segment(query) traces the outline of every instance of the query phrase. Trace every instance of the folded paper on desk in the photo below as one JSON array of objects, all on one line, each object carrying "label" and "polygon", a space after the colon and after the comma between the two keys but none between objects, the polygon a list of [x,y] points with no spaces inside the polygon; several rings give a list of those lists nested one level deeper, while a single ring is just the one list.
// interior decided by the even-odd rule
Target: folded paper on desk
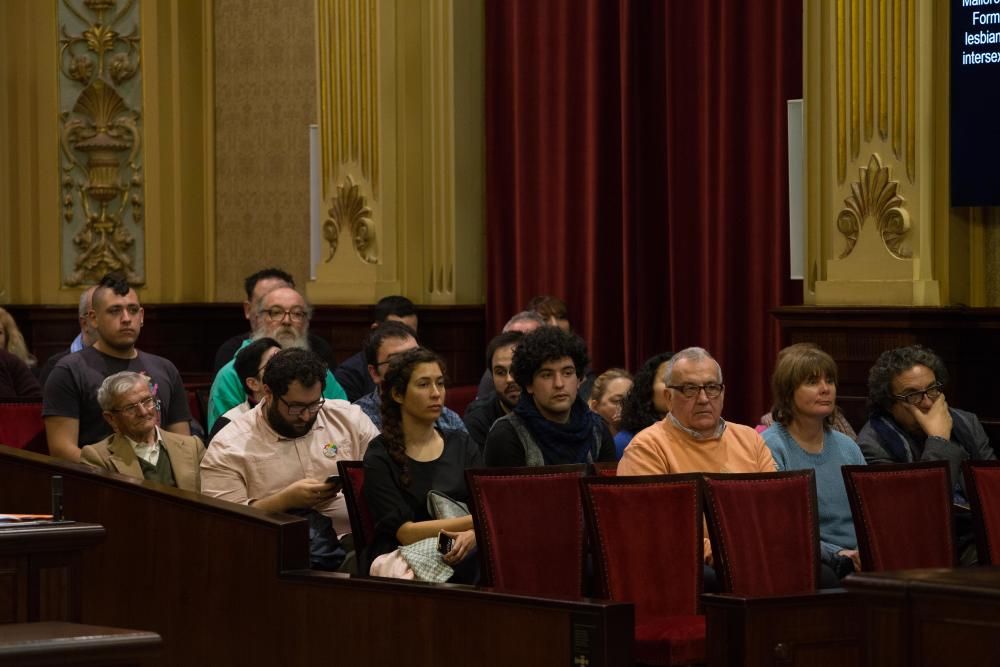
[{"label": "folded paper on desk", "polygon": [[43,521],[52,519],[52,514],[0,514],[0,523],[17,523],[29,521]]}]

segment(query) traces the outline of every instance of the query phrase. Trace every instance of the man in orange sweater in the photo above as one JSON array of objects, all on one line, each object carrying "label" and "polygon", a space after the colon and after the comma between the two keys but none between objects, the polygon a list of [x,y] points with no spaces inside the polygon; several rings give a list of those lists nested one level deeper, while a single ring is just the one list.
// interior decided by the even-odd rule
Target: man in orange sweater
[{"label": "man in orange sweater", "polygon": [[[701,472],[718,473],[774,472],[776,467],[770,451],[758,433],[751,427],[726,422],[721,417],[724,400],[724,388],[721,369],[716,360],[703,348],[692,347],[679,352],[670,359],[666,371],[666,400],[670,410],[664,419],[638,433],[626,448],[617,469],[618,476]],[[706,564],[712,564],[711,547],[707,536],[704,541]]]}]

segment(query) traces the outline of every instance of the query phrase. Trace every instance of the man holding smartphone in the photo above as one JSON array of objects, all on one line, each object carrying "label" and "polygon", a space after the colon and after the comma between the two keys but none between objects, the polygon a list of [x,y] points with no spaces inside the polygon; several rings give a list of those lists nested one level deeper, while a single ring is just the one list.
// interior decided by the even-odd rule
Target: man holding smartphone
[{"label": "man holding smartphone", "polygon": [[311,537],[319,527],[307,510],[327,518],[339,539],[350,533],[350,524],[339,480],[328,481],[329,477],[337,474],[337,460],[361,460],[372,439],[380,432],[359,408],[341,400],[323,398],[327,367],[316,354],[307,350],[292,348],[281,351],[269,361],[263,375],[264,395],[262,401],[251,410],[237,417],[215,436],[201,465],[202,490],[206,495],[271,511],[283,512],[302,510],[311,519]]}]

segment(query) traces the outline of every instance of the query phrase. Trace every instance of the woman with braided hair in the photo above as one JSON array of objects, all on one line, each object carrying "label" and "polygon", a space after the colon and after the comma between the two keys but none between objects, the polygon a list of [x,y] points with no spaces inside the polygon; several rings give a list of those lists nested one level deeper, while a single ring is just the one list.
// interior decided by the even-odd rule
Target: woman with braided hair
[{"label": "woman with braided hair", "polygon": [[370,557],[376,557],[429,538],[436,538],[442,533],[453,540],[453,547],[443,555],[443,562],[456,570],[450,581],[472,583],[476,577],[476,559],[467,557],[474,553],[476,542],[472,519],[469,515],[446,519],[434,519],[427,509],[427,495],[432,490],[446,495],[454,500],[467,503],[468,499],[464,473],[466,468],[483,466],[479,448],[464,431],[439,431],[435,424],[443,409],[445,396],[444,365],[436,354],[424,348],[415,348],[404,353],[392,361],[381,385],[382,434],[371,442],[364,459],[365,477],[363,492],[376,524]]}]

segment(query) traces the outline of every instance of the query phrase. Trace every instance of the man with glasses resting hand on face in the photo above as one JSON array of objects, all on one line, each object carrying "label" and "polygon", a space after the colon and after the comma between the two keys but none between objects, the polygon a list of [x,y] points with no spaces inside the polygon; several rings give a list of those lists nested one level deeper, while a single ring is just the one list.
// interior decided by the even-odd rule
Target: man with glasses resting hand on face
[{"label": "man with glasses resting hand on face", "polygon": [[206,451],[198,437],[178,435],[158,428],[160,401],[152,394],[150,378],[135,372],[125,371],[111,375],[103,381],[97,393],[97,400],[102,409],[104,418],[114,431],[113,435],[97,443],[82,447],[81,461],[98,468],[187,490],[200,491],[199,465]]},{"label": "man with glasses resting hand on face", "polygon": [[884,351],[878,358],[869,373],[868,383],[870,418],[859,433],[857,441],[868,464],[943,460],[948,461],[952,480],[959,494],[964,494],[960,467],[963,460],[991,460],[996,458],[982,425],[974,414],[949,407],[942,388],[948,381],[947,370],[939,357],[930,349],[916,345]]},{"label": "man with glasses resting hand on face", "polygon": [[215,436],[201,464],[202,492],[213,497],[270,511],[299,513],[309,519],[314,566],[335,569],[343,557],[326,554],[326,565],[317,565],[322,541],[329,543],[330,525],[339,539],[350,533],[350,524],[340,484],[325,483],[329,476],[338,474],[337,460],[362,460],[370,441],[380,433],[361,409],[342,400],[326,400],[323,392],[328,378],[328,368],[314,352],[291,347],[275,354],[263,370],[263,400],[249,411],[237,416]]},{"label": "man with glasses resting hand on face", "polygon": [[[283,348],[311,349],[309,338],[309,324],[312,312],[304,297],[294,288],[282,285],[273,288],[262,296],[258,305],[258,316],[255,321],[252,336],[244,341],[240,349],[261,338],[268,337],[275,339]],[[244,385],[234,367],[235,358],[224,365],[217,374],[211,387],[208,407],[207,430],[212,433],[217,419],[231,409],[246,400]],[[327,370],[323,396],[329,399],[346,399],[345,393],[331,372]]]},{"label": "man with glasses resting hand on face", "polygon": [[[669,411],[665,418],[638,433],[625,449],[617,469],[618,476],[687,473],[738,473],[775,472],[776,466],[770,451],[759,434],[752,427],[725,422],[721,417],[725,389],[719,364],[703,348],[691,347],[678,352],[669,360],[665,373],[667,385],[664,390]],[[715,590],[714,573],[705,570],[705,591]],[[707,534],[704,540],[704,556],[706,564],[712,564],[711,547]]]}]

